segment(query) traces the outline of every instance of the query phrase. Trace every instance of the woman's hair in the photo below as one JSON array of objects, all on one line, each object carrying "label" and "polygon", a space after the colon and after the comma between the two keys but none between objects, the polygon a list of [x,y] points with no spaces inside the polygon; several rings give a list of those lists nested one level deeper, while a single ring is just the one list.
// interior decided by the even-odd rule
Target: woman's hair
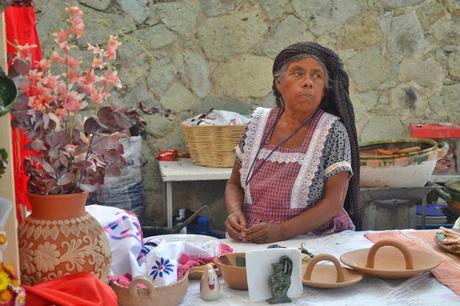
[{"label": "woman's hair", "polygon": [[360,174],[359,151],[353,106],[349,96],[349,81],[348,74],[344,71],[343,63],[339,56],[333,51],[314,42],[303,42],[291,45],[280,52],[275,58],[272,71],[274,78],[272,86],[277,105],[282,107],[283,104],[282,97],[275,85],[276,77],[279,76],[284,66],[295,60],[299,60],[299,58],[312,57],[325,66],[329,81],[326,93],[321,102],[320,108],[327,112],[339,117],[344,125],[349,136],[351,148],[351,159],[353,174],[350,180],[344,206],[355,224],[357,229],[361,229],[361,207],[359,199],[359,180]]}]

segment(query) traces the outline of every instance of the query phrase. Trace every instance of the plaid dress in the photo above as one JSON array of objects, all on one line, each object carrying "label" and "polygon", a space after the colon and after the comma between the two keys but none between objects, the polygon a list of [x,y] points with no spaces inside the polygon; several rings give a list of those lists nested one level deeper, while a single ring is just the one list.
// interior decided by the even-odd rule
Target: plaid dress
[{"label": "plaid dress", "polygon": [[[279,223],[296,216],[313,206],[322,198],[325,183],[328,178],[342,171],[348,171],[352,176],[349,136],[339,118],[323,111],[317,112],[311,121],[309,130],[301,146],[297,148],[286,148],[262,142],[273,127],[280,110],[276,107],[271,109],[263,108],[256,109],[239,146],[235,147],[235,156],[241,167],[240,171],[241,183],[245,193],[244,211],[249,226],[260,222]],[[329,233],[356,229],[346,211],[342,210],[337,215],[314,231],[314,233]],[[253,175],[248,185],[246,185],[247,177]],[[252,174],[254,168],[258,170]]]}]

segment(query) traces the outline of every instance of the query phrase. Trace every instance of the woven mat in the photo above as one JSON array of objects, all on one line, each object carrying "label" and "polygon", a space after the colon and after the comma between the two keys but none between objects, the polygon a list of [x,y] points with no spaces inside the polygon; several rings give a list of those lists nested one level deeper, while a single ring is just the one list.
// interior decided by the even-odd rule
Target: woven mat
[{"label": "woven mat", "polygon": [[423,230],[421,231],[395,231],[373,232],[366,232],[364,236],[371,241],[376,242],[382,239],[395,239],[401,242],[408,247],[427,252],[434,253],[441,258],[441,264],[436,268],[431,271],[432,273],[439,282],[447,286],[458,295],[460,296],[460,256],[449,253],[439,248],[434,240],[436,230]]}]

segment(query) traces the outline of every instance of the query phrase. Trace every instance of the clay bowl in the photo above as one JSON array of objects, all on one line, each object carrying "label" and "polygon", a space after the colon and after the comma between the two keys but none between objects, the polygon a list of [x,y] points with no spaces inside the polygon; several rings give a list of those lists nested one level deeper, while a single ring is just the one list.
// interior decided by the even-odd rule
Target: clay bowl
[{"label": "clay bowl", "polygon": [[214,258],[214,262],[220,270],[224,279],[228,286],[234,289],[243,290],[247,290],[248,288],[247,278],[246,271],[246,267],[237,266],[237,257],[239,261],[243,257],[245,260],[245,253],[229,253],[224,255]]},{"label": "clay bowl", "polygon": [[[188,272],[187,272],[180,281],[174,284],[160,287],[154,287],[152,281],[147,277],[142,276],[134,278],[129,287],[121,286],[117,281],[111,281],[109,284],[117,295],[118,302],[120,306],[142,306],[146,305],[165,306],[175,306],[180,304],[187,291],[189,285]],[[146,288],[137,288],[137,284],[143,284]]]},{"label": "clay bowl", "polygon": [[380,141],[365,143],[360,145],[360,183],[361,187],[391,187],[395,188],[414,187],[424,187],[431,176],[437,162],[441,158],[446,154],[448,147],[447,143],[443,143],[439,144],[435,141],[431,139],[420,139],[414,140],[394,140]]}]

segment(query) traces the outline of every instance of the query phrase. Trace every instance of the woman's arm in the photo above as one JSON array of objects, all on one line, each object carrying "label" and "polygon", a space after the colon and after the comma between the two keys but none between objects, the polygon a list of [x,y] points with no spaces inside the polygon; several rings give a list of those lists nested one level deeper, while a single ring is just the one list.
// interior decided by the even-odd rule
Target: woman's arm
[{"label": "woman's arm", "polygon": [[240,177],[240,165],[235,161],[232,171],[231,175],[227,183],[225,191],[225,201],[226,207],[228,214],[225,224],[226,230],[231,237],[238,240],[242,240],[241,232],[246,229],[246,221],[243,210],[244,196],[244,191],[241,186]]},{"label": "woman's arm", "polygon": [[306,211],[295,217],[279,224],[259,223],[249,228],[244,234],[243,240],[252,241],[258,243],[266,243],[289,239],[295,236],[309,232],[314,230],[325,223],[342,210],[347,192],[350,173],[344,171],[336,174],[327,179],[322,199],[315,206],[308,209]]},{"label": "woman's arm", "polygon": [[281,224],[283,233],[287,236],[286,239],[315,230],[316,229],[328,221],[340,212],[343,208],[344,203],[348,188],[350,173],[343,171],[345,172],[340,172],[329,178],[326,182],[323,197],[315,206],[310,208],[301,214]]}]

